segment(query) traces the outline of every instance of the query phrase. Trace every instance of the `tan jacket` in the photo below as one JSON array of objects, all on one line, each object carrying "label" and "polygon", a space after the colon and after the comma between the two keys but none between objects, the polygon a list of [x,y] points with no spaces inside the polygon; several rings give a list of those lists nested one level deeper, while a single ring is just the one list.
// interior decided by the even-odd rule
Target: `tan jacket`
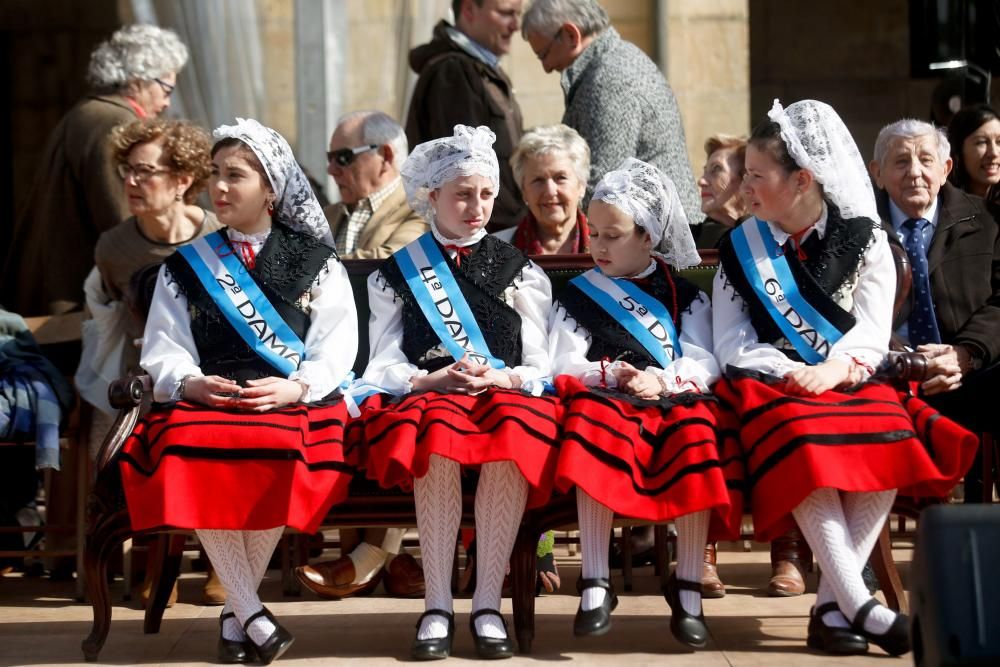
[{"label": "tan jacket", "polygon": [[[354,251],[343,255],[341,259],[384,259],[429,230],[429,224],[406,204],[404,188],[400,185],[389,195],[363,228],[358,239],[358,243]],[[324,211],[335,239],[341,225],[346,223],[348,216],[347,208],[342,202],[327,206]]]}]

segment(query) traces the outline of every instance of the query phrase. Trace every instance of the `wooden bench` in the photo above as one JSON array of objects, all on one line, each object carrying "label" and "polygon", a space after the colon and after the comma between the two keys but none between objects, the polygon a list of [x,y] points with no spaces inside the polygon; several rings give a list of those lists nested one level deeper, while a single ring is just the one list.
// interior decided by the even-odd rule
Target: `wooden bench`
[{"label": "wooden bench", "polygon": [[[111,606],[106,575],[108,557],[125,539],[133,536],[119,476],[116,454],[138,420],[142,395],[150,389],[141,379],[135,378],[113,385],[111,400],[121,411],[98,457],[98,480],[88,506],[89,525],[85,562],[87,588],[94,612],[94,624],[82,647],[87,660],[96,660],[110,630]],[[526,512],[515,544],[511,562],[511,576],[515,634],[521,653],[529,653],[534,639],[535,567],[537,537],[546,530],[576,525],[575,495],[555,495],[547,506]],[[394,527],[417,525],[412,494],[379,488],[361,474],[352,482],[348,499],[332,508],[322,524],[327,527],[383,526]],[[368,342],[365,334],[369,313],[366,286],[367,276],[379,266],[378,260],[345,260],[357,306],[361,336],[355,372],[360,375],[368,358]],[[179,571],[180,553],[164,551],[163,571],[146,611],[144,631],[151,634],[158,631],[168,596]],[[551,279],[555,290],[573,277],[594,266],[589,255],[563,255],[534,258]],[[683,271],[682,275],[709,293],[718,264],[717,251],[702,250],[702,265]],[[895,590],[897,609],[902,590],[888,547],[888,533],[884,532],[880,543],[887,558],[879,571],[881,586]],[[474,488],[463,488],[462,527],[474,527]],[[305,551],[301,546],[284,553],[285,569],[304,563]]]}]

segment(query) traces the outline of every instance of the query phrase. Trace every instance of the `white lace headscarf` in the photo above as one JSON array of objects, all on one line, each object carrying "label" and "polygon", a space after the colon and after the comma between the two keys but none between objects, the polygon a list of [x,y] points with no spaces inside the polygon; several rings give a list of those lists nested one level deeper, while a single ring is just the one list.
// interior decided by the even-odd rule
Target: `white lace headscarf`
[{"label": "white lace headscarf", "polygon": [[780,126],[781,136],[790,155],[801,168],[808,169],[822,186],[826,197],[836,205],[844,219],[864,217],[874,221],[879,220],[873,189],[864,161],[852,136],[835,110],[827,104],[813,100],[801,100],[784,109],[776,98],[768,117]]},{"label": "white lace headscarf", "polygon": [[444,243],[462,246],[478,242],[486,235],[485,227],[474,234],[462,239],[444,239],[437,230],[436,217],[429,198],[431,192],[462,176],[480,175],[491,180],[493,187],[493,198],[499,194],[499,164],[492,146],[496,139],[495,135],[488,127],[482,126],[475,128],[464,125],[455,125],[453,136],[436,139],[416,146],[401,167],[401,174],[408,203],[412,209],[428,221],[436,238]]},{"label": "white lace headscarf", "polygon": [[669,177],[656,167],[635,158],[627,158],[616,170],[606,173],[596,186],[592,200],[599,200],[612,205],[630,216],[635,223],[645,229],[650,235],[654,249],[658,251],[668,263],[678,269],[683,269],[698,265],[701,260],[675,186]]},{"label": "white lace headscarf", "polygon": [[223,125],[214,130],[213,136],[217,141],[226,138],[235,138],[247,145],[257,157],[266,173],[275,196],[273,219],[295,230],[310,235],[333,248],[334,243],[328,222],[305,174],[299,165],[287,141],[276,131],[263,125],[256,120],[236,117],[236,125]]}]

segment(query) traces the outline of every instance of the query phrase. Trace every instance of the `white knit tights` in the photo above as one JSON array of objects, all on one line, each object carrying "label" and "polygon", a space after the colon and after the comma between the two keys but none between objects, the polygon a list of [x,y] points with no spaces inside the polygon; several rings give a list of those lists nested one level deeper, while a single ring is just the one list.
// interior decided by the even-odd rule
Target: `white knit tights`
[{"label": "white knit tights", "polygon": [[[260,583],[265,575],[268,563],[283,531],[283,526],[267,530],[247,531],[201,529],[195,531],[227,593],[227,602],[223,611],[236,613],[236,623],[230,618],[223,627],[223,634],[227,639],[240,640],[244,638],[242,626],[250,616],[261,610],[263,606],[257,594]],[[260,645],[276,630],[274,624],[266,618],[262,617],[254,620],[247,631],[251,640]]]},{"label": "white knit tights", "polygon": [[[477,584],[472,603],[473,612],[486,608],[499,609],[503,581],[527,498],[527,483],[513,462],[495,462],[482,465],[475,501],[477,552]],[[452,611],[451,577],[455,545],[461,518],[460,465],[454,461],[432,454],[427,475],[414,481],[414,494],[425,581],[425,610],[436,609]],[[447,634],[447,621],[440,616],[432,615],[424,619],[417,633],[417,639],[441,638]],[[495,616],[486,615],[476,620],[477,634],[502,639],[506,634],[500,619]]]},{"label": "white knit tights", "polygon": [[[608,554],[613,515],[613,511],[596,500],[581,488],[577,486],[576,491],[581,550],[581,575],[583,579],[600,578],[609,578],[609,567]],[[600,607],[608,594],[604,588],[595,587],[582,589],[581,598],[581,607],[585,612]]]},{"label": "white knit tights", "polygon": [[[675,524],[678,532],[677,545],[677,564],[675,572],[677,579],[700,583],[702,574],[704,555],[704,547],[708,533],[710,513],[707,509],[675,518]],[[696,616],[701,613],[701,592],[680,589],[679,594],[680,602],[686,612]]]},{"label": "white knit tights", "polygon": [[[414,496],[419,539],[425,580],[425,610],[438,609],[451,612],[453,608],[451,577],[456,540],[461,518],[460,465],[455,461],[431,454],[427,474],[414,480]],[[447,620],[440,616],[433,615],[425,617],[418,631],[417,639],[441,638],[447,635]]]},{"label": "white knit tights", "polygon": [[[840,618],[834,613],[825,614],[823,619],[828,625],[847,626],[846,619],[853,619],[860,607],[871,598],[862,578],[862,570],[891,507],[895,491],[856,493],[842,493],[832,488],[822,488],[814,491],[793,510],[793,516],[819,562],[823,575],[817,603],[836,600],[845,618]],[[882,605],[871,610],[864,624],[865,629],[876,634],[887,632],[897,614]]]},{"label": "white knit tights", "polygon": [[[501,602],[502,586],[525,507],[528,493],[528,484],[516,465],[509,461],[482,464],[475,500],[476,539],[477,543],[476,586],[472,602],[472,612],[490,608],[499,611]],[[479,636],[505,638],[506,632],[500,618],[495,615],[485,615],[475,619],[476,631]]]}]

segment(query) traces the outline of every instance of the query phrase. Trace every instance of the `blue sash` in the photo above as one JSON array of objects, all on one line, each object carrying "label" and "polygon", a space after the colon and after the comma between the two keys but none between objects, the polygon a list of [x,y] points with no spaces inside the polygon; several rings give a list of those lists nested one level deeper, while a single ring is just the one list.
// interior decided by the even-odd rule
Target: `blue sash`
[{"label": "blue sash", "polygon": [[467,355],[476,362],[499,369],[504,368],[506,364],[491,354],[479,325],[448,266],[444,257],[430,233],[426,233],[394,254],[401,272],[426,319],[448,352],[457,361]]},{"label": "blue sash", "polygon": [[683,355],[672,318],[662,303],[629,281],[610,278],[595,267],[570,281],[625,328],[652,356],[662,368],[666,368],[670,362]]},{"label": "blue sash", "polygon": [[735,228],[731,234],[732,244],[741,267],[750,285],[772,319],[803,360],[810,364],[817,364],[826,359],[832,347],[844,334],[814,308],[802,295],[792,274],[787,260],[766,223],[754,217]]},{"label": "blue sash", "polygon": [[270,303],[244,265],[231,251],[223,231],[218,231],[196,240],[177,251],[188,263],[212,300],[235,330],[253,351],[287,377],[298,368],[305,356],[305,345]]}]

